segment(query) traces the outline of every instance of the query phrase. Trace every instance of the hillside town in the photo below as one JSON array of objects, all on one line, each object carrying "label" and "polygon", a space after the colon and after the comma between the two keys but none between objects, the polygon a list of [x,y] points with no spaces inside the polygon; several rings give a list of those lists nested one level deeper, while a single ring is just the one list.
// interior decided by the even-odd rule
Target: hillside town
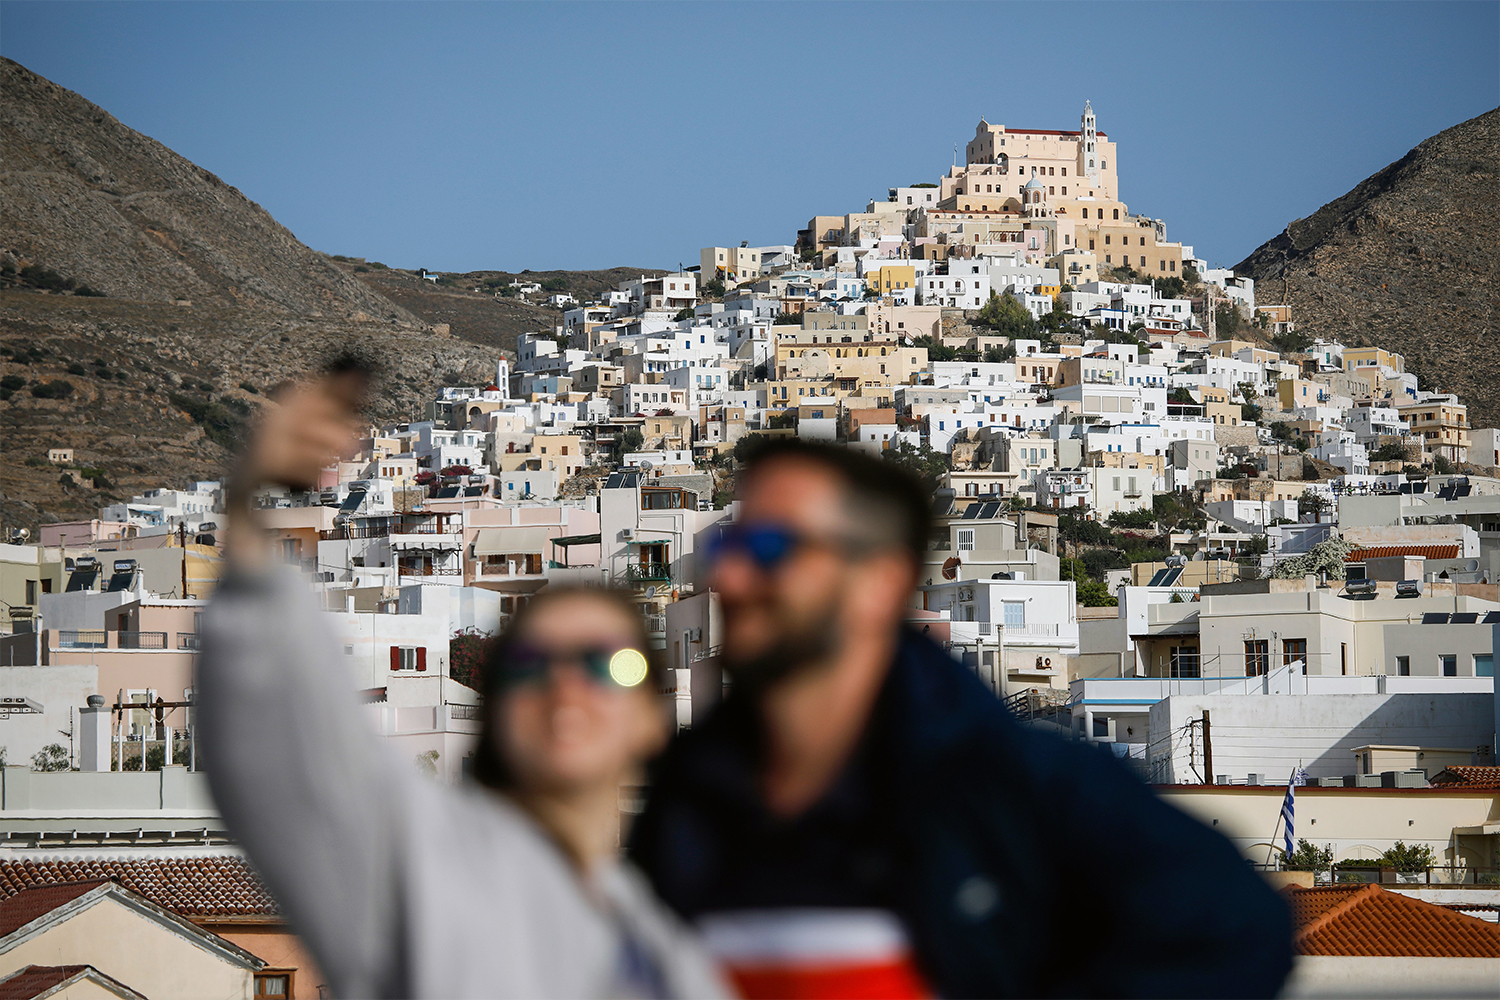
[{"label": "hillside town", "polygon": [[[725,695],[718,597],[706,584],[706,552],[737,515],[735,470],[760,442],[789,436],[869,452],[917,474],[931,490],[935,522],[907,625],[939,641],[1024,721],[1114,755],[1170,802],[1226,835],[1252,864],[1311,891],[1353,881],[1493,923],[1500,899],[1495,649],[1500,633],[1500,429],[1471,427],[1465,400],[1409,369],[1401,353],[1310,336],[1275,293],[1169,239],[1168,222],[1131,211],[1117,179],[1130,139],[1109,136],[1087,103],[1072,130],[980,123],[949,171],[932,181],[893,187],[859,211],[813,216],[785,245],[752,246],[720,233],[690,267],[625,281],[593,302],[531,283],[504,290],[559,310],[558,324],[521,335],[514,351],[477,356],[494,374],[485,384],[445,386],[406,422],[373,424],[311,492],[265,491],[255,499],[279,556],[317,590],[371,724],[424,774],[454,784],[471,772],[483,708],[476,678],[485,641],[536,594],[567,583],[628,589],[673,679],[661,692],[687,730]],[[26,856],[0,860],[0,880],[17,885],[102,877],[83,892],[133,893],[185,866],[209,871],[192,891],[218,900],[182,934],[219,934],[274,995],[318,996],[308,962],[226,833],[201,775],[193,694],[200,619],[222,569],[223,482],[168,482],[83,520],[12,531],[0,546],[1,837]],[[70,448],[26,458],[74,475]],[[1295,795],[1296,844],[1279,817]]]}]

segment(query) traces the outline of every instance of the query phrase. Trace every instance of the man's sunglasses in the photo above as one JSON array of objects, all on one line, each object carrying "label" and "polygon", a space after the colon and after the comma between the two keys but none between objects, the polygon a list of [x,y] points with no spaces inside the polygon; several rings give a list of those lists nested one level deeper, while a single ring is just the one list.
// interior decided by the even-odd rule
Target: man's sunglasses
[{"label": "man's sunglasses", "polygon": [[648,676],[648,660],[641,651],[632,647],[589,647],[572,650],[545,650],[518,644],[507,652],[497,679],[503,688],[537,684],[550,679],[553,671],[560,664],[571,663],[581,666],[587,678],[596,684],[630,688],[640,685]]},{"label": "man's sunglasses", "polygon": [[730,553],[741,553],[763,571],[773,570],[792,555],[803,543],[802,536],[789,529],[775,524],[732,524],[725,527],[720,534],[709,539],[706,552],[709,563],[713,563]]}]

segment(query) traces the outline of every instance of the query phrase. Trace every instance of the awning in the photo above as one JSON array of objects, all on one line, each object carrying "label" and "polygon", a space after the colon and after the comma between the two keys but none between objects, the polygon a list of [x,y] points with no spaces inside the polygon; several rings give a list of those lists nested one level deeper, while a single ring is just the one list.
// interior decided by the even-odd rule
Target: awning
[{"label": "awning", "polygon": [[1148,630],[1143,633],[1135,633],[1131,634],[1131,639],[1149,639],[1161,637],[1182,636],[1197,636],[1200,632],[1199,614],[1194,613],[1179,621],[1170,623],[1159,628],[1151,628],[1148,624]]},{"label": "awning", "polygon": [[514,527],[496,527],[479,529],[474,542],[474,555],[478,556],[520,553],[542,553],[546,544],[552,540],[548,533],[556,528],[538,525],[519,525]]},{"label": "awning", "polygon": [[600,544],[603,538],[600,533],[569,536],[561,536],[551,539],[552,545],[566,548],[573,545]]}]

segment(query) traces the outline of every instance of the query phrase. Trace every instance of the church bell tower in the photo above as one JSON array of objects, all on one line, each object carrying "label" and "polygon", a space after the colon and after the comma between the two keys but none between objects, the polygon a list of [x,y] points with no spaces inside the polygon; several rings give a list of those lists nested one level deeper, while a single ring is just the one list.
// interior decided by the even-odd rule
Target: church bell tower
[{"label": "church bell tower", "polygon": [[1077,168],[1078,172],[1087,178],[1091,184],[1097,185],[1099,178],[1099,154],[1097,148],[1097,136],[1095,116],[1090,103],[1086,101],[1081,121]]}]

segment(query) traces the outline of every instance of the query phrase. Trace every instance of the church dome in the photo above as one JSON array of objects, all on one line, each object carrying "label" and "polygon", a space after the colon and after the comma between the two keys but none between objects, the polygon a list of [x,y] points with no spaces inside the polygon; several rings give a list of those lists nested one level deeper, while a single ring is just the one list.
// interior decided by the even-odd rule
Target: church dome
[{"label": "church dome", "polygon": [[1038,177],[1033,175],[1024,187],[1025,190],[1041,190],[1045,189],[1045,185],[1041,183]]}]

